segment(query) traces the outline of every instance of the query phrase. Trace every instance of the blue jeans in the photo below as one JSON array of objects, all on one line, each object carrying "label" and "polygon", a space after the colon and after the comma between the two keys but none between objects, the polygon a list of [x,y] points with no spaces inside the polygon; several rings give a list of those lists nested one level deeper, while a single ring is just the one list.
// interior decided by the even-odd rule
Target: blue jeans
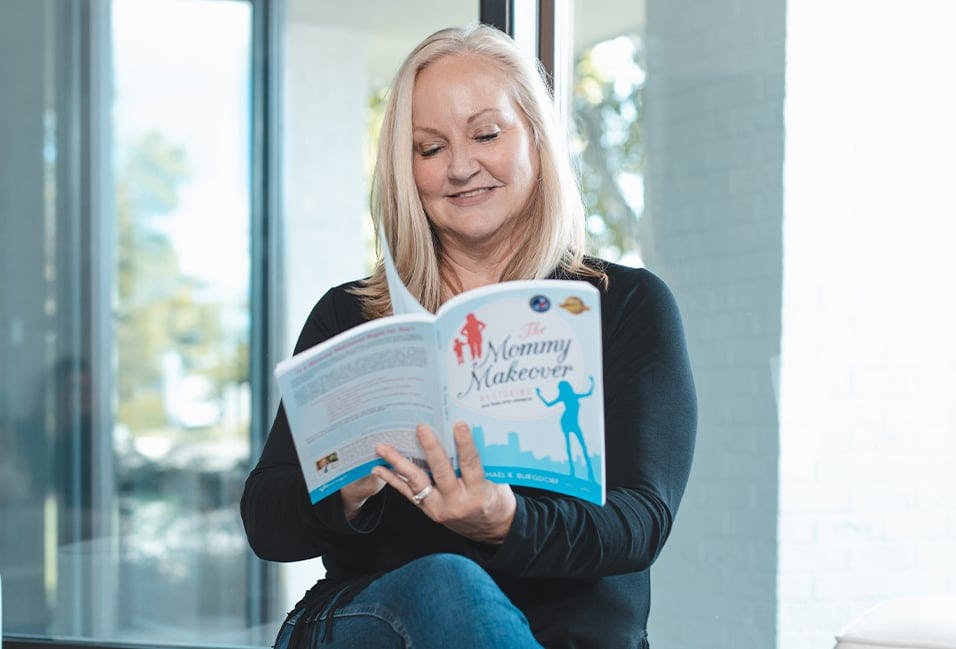
[{"label": "blue jeans", "polygon": [[[486,572],[471,560],[452,554],[434,554],[411,562],[376,579],[344,606],[335,608],[333,599],[312,626],[308,646],[317,649],[396,649],[453,647],[457,649],[542,648],[532,634],[524,614],[515,607]],[[276,641],[275,649],[286,649],[298,614],[294,614],[283,624]],[[324,634],[329,608],[333,609],[331,639]]]}]

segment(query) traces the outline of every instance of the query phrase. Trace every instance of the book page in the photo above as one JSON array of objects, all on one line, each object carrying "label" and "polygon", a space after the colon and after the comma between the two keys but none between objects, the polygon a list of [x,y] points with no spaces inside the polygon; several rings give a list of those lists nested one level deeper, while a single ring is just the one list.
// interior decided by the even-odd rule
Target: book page
[{"label": "book page", "polygon": [[439,312],[440,363],[445,371],[445,397],[450,422],[463,420],[470,425],[489,480],[551,490],[604,504],[604,435],[600,293],[587,282],[541,280],[498,284],[466,293],[448,302]]},{"label": "book page", "polygon": [[281,363],[276,373],[293,437],[312,502],[316,502],[353,481],[370,474],[372,467],[386,463],[373,452],[377,443],[390,444],[423,467],[424,463],[415,433],[416,426],[424,422],[440,433],[443,428],[440,392],[435,376],[436,334],[431,322],[408,316],[372,321]]},{"label": "book page", "polygon": [[380,239],[387,282],[394,315],[417,314],[430,314],[412,294],[399,276],[387,242],[383,235]]}]

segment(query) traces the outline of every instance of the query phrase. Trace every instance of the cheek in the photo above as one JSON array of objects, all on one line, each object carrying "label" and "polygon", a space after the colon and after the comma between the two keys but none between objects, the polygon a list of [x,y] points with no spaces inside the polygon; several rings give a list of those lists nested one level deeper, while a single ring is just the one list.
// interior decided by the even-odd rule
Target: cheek
[{"label": "cheek", "polygon": [[424,163],[424,161],[416,161],[413,165],[413,177],[419,194],[423,200],[430,194],[434,193],[435,189],[435,184],[436,174],[430,169],[430,165]]},{"label": "cheek", "polygon": [[537,178],[539,171],[539,155],[537,150],[530,141],[524,140],[516,149],[513,159],[513,172],[516,179],[520,179],[526,182],[532,182]]},{"label": "cheek", "polygon": [[539,173],[539,165],[537,151],[527,149],[520,152],[515,158],[513,171],[515,178],[523,183],[529,185],[535,182]]}]

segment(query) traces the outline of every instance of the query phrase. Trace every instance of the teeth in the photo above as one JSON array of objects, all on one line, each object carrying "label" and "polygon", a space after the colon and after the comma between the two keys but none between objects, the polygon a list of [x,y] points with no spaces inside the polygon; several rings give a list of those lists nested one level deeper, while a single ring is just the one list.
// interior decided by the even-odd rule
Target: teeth
[{"label": "teeth", "polygon": [[488,188],[480,188],[478,189],[462,193],[456,195],[456,197],[463,198],[474,196],[485,192],[489,191]]}]

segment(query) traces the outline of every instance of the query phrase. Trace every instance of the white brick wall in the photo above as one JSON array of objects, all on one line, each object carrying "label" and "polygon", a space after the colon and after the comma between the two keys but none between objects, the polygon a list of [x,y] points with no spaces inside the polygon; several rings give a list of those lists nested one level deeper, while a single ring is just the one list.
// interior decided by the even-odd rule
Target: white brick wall
[{"label": "white brick wall", "polygon": [[734,3],[703,3],[686,0],[649,0],[647,21],[648,71],[646,106],[647,145],[645,261],[673,288],[682,309],[699,395],[700,423],[695,465],[673,534],[652,574],[651,644],[655,649],[772,647],[775,640],[777,465],[777,418],[770,366],[779,353],[781,305],[784,1],[746,0]]}]

